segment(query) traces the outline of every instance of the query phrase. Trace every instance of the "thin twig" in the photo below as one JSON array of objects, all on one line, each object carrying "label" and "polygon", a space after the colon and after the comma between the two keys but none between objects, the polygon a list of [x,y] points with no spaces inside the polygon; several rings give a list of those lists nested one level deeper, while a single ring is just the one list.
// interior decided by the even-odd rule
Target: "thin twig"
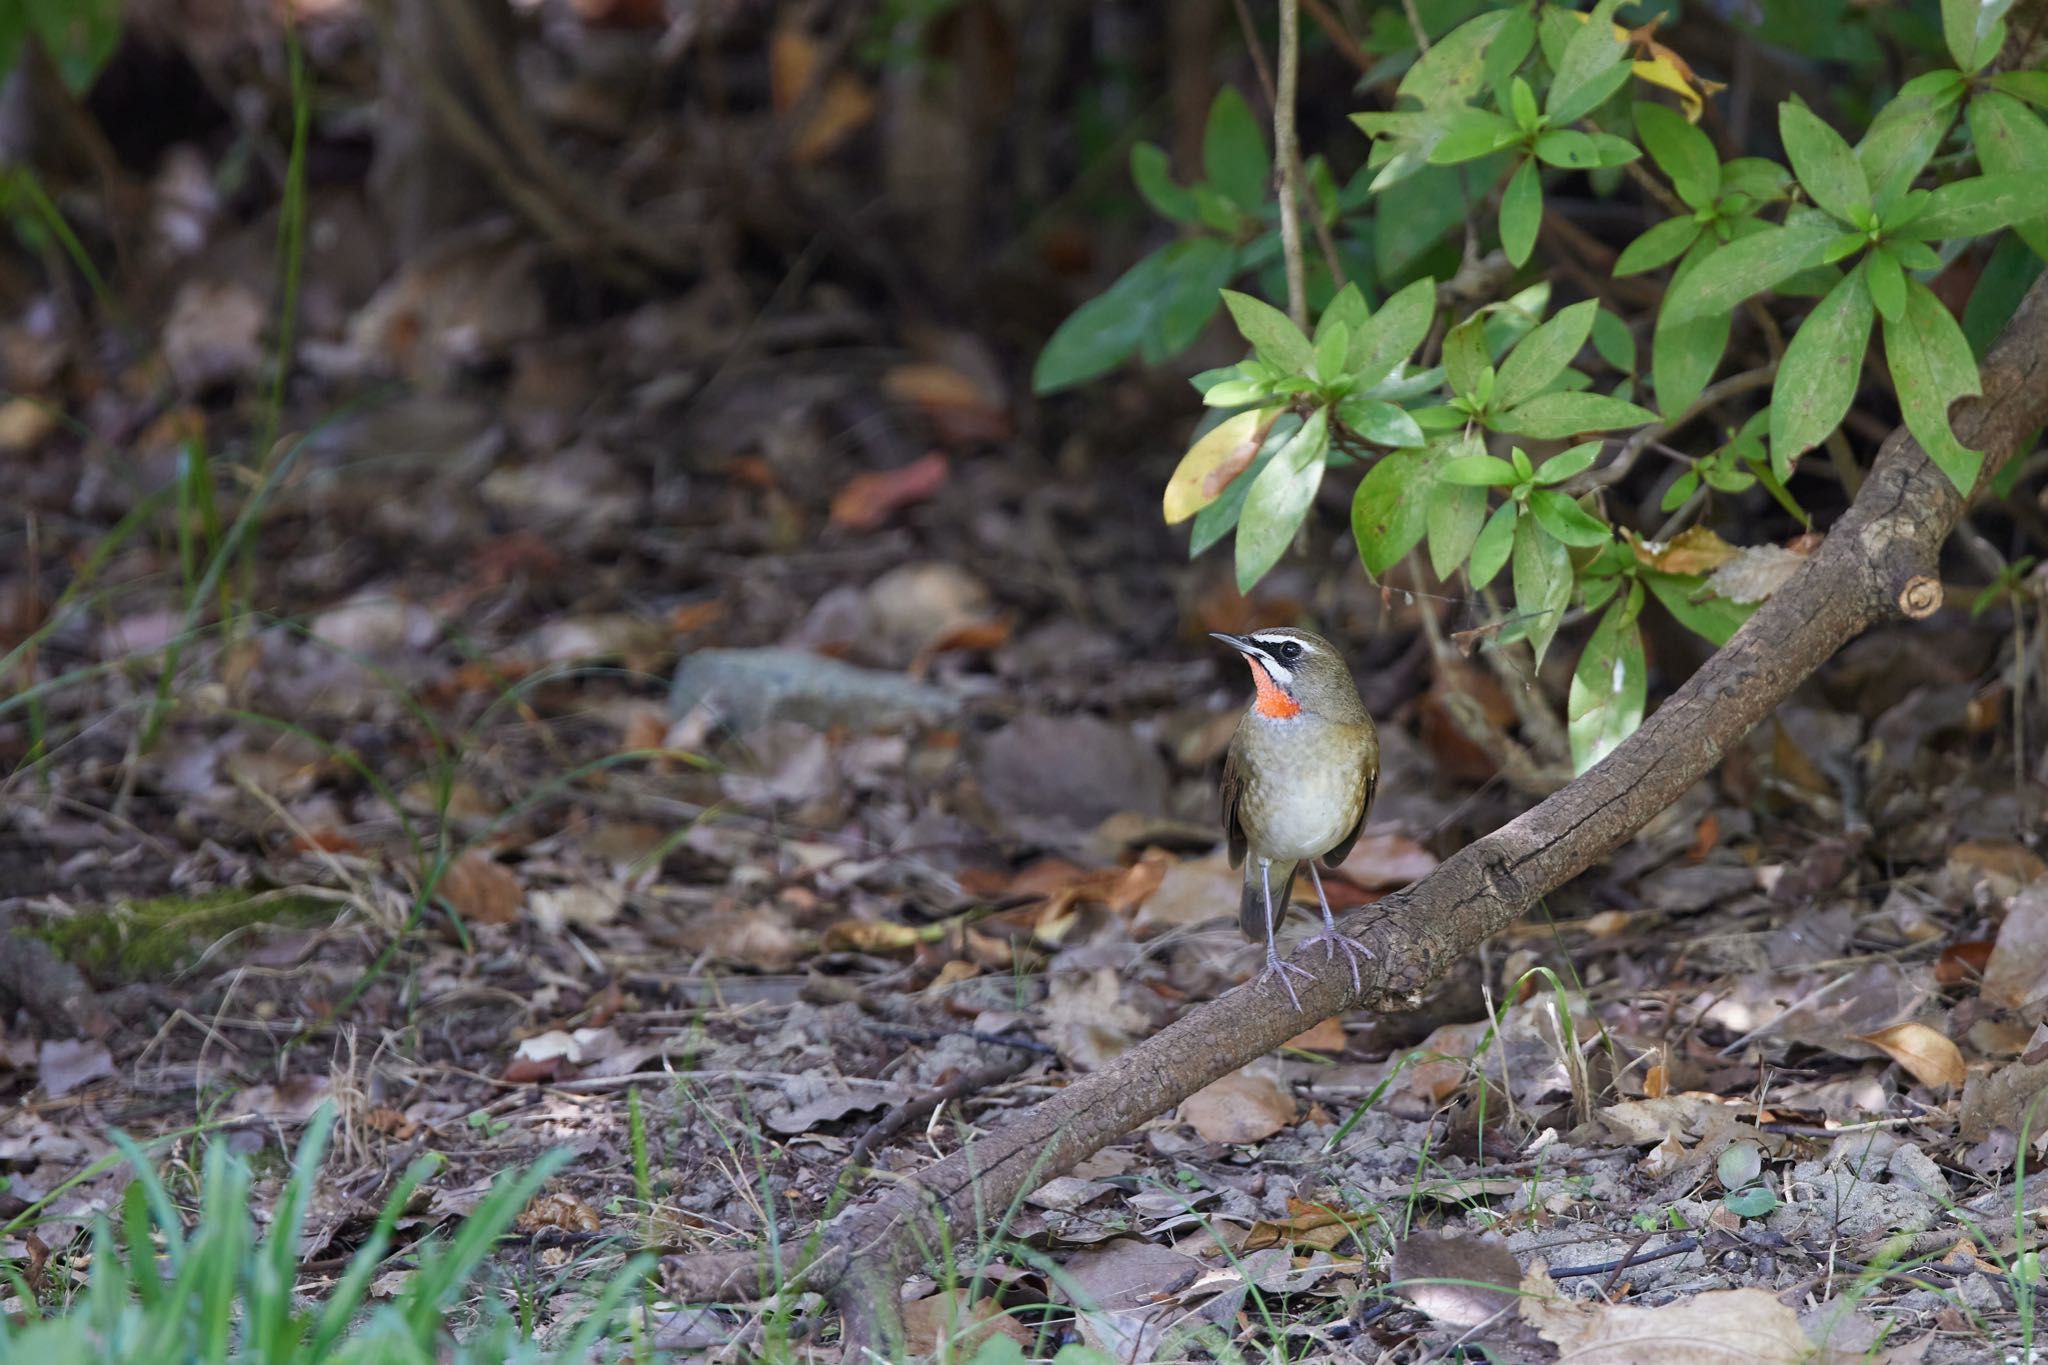
[{"label": "thin twig", "polygon": [[1577,478],[1567,485],[1567,491],[1574,494],[1595,488],[1612,486],[1625,478],[1645,450],[1671,433],[1731,398],[1773,384],[1779,366],[1774,362],[1730,377],[1706,388],[1690,405],[1667,423],[1653,423],[1637,430],[1625,441],[1615,460]]},{"label": "thin twig", "polygon": [[1300,218],[1299,149],[1295,123],[1295,108],[1299,71],[1299,0],[1281,0],[1277,86],[1273,117],[1276,151],[1279,167],[1280,227],[1287,286],[1289,315],[1297,327],[1307,331],[1307,302]]}]

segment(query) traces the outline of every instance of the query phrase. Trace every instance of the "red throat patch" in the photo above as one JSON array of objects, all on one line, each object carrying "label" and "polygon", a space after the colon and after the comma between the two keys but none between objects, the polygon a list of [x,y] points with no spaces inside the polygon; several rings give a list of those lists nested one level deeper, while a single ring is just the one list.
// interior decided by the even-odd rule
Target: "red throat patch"
[{"label": "red throat patch", "polygon": [[1256,690],[1256,708],[1259,714],[1268,718],[1285,719],[1299,715],[1303,708],[1273,681],[1263,664],[1253,657],[1246,656],[1254,678]]}]

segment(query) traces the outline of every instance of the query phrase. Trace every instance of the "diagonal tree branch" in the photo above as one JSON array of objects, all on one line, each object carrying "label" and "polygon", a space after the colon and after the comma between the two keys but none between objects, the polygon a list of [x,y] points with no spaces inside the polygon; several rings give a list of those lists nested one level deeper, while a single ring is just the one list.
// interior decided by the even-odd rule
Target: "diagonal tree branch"
[{"label": "diagonal tree branch", "polygon": [[[837,1217],[773,1265],[750,1253],[672,1259],[665,1269],[673,1296],[693,1302],[771,1292],[795,1282],[831,1294],[846,1314],[846,1342],[888,1354],[902,1339],[896,1303],[902,1271],[916,1254],[968,1234],[1025,1192],[1212,1081],[1276,1047],[1311,1021],[1351,1008],[1411,1009],[1454,962],[1548,893],[1600,859],[1712,769],[1732,746],[1848,640],[1879,619],[1928,616],[1941,605],[1937,556],[1967,503],[1901,426],[1884,443],[1858,498],[1809,561],[1707,662],[1602,763],[1505,826],[1458,852],[1422,881],[1347,918],[1344,928],[1374,946],[1361,990],[1353,991],[1346,966],[1311,953],[1294,959],[1314,976],[1299,988],[1304,1014],[1292,1010],[1277,988],[1238,990],[1199,1009],[980,1140]],[[1981,370],[1985,397],[1957,406],[1953,426],[1965,444],[1987,452],[1978,491],[2048,419],[2048,277],[2035,284]]]}]

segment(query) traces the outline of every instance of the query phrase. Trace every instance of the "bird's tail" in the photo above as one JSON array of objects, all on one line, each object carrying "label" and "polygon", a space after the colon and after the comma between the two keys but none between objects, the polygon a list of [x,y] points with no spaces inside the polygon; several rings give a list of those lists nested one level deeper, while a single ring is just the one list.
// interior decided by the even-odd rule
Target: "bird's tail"
[{"label": "bird's tail", "polygon": [[[1268,936],[1268,924],[1265,889],[1258,860],[1250,857],[1245,863],[1240,905],[1240,925],[1243,936],[1255,943],[1264,943]],[[1285,917],[1297,864],[1290,862],[1272,862],[1270,870],[1274,927]]]}]

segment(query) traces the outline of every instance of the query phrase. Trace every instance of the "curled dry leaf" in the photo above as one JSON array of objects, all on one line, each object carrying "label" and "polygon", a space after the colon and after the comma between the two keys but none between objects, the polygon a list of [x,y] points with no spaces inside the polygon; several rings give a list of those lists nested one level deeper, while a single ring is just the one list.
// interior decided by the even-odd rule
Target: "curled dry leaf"
[{"label": "curled dry leaf", "polygon": [[573,1194],[559,1192],[538,1195],[516,1219],[518,1230],[529,1232],[550,1229],[581,1233],[594,1233],[599,1230],[600,1220],[596,1210]]},{"label": "curled dry leaf", "polygon": [[1921,1083],[1936,1088],[1961,1086],[1966,1078],[1966,1068],[1959,1049],[1953,1041],[1926,1024],[1908,1021],[1872,1033],[1852,1035],[1858,1040],[1877,1047]]},{"label": "curled dry leaf", "polygon": [[1634,542],[1635,554],[1640,563],[1662,572],[1685,575],[1705,574],[1736,558],[1742,551],[1727,542],[1710,529],[1696,526],[1681,532],[1666,542],[1639,540]]},{"label": "curled dry leaf", "polygon": [[466,924],[509,924],[516,920],[524,900],[524,889],[514,874],[482,852],[470,851],[448,866],[439,883],[439,891]]},{"label": "curled dry leaf", "polygon": [[1793,572],[1806,562],[1806,556],[1781,547],[1765,545],[1750,547],[1709,574],[1708,585],[1718,595],[1732,602],[1748,604],[1761,602],[1781,588]]},{"label": "curled dry leaf", "polygon": [[1521,1315],[1573,1365],[1633,1365],[1653,1361],[1661,1365],[1793,1365],[1811,1359],[1814,1350],[1792,1309],[1761,1288],[1705,1292],[1655,1308],[1573,1301],[1561,1297],[1540,1260],[1521,1281]]},{"label": "curled dry leaf", "polygon": [[893,470],[863,473],[850,480],[833,499],[830,511],[831,525],[859,532],[878,528],[900,509],[933,497],[946,482],[950,467],[946,456],[936,452]]},{"label": "curled dry leaf", "polygon": [[1280,410],[1246,411],[1225,420],[1195,442],[1185,454],[1168,483],[1163,500],[1164,520],[1174,525],[1193,516],[1222,493],[1223,489],[1251,465]]},{"label": "curled dry leaf", "polygon": [[1295,1120],[1296,1102],[1271,1071],[1257,1063],[1218,1079],[1180,1104],[1180,1116],[1207,1141],[1232,1144],[1254,1143],[1271,1136]]},{"label": "curled dry leaf", "polygon": [[2028,1019],[2039,1019],[2044,1006],[2048,1006],[2048,887],[2030,887],[2015,898],[1983,967],[1982,995],[1988,1000],[2003,1007],[2024,1011]]}]

